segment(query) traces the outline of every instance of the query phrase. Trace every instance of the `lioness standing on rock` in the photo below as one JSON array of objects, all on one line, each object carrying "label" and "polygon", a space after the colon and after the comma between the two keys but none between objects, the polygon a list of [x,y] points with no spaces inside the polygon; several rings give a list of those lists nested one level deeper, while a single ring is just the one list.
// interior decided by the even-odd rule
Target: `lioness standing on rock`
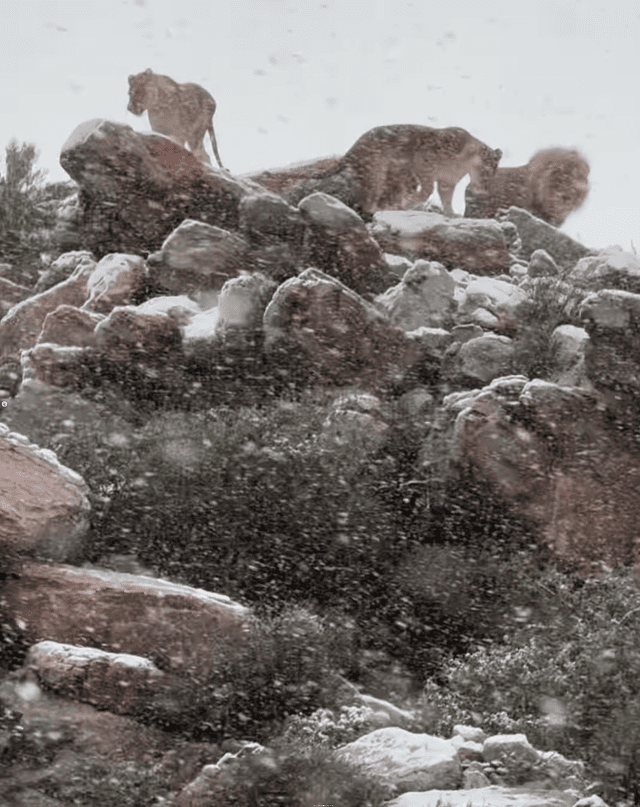
[{"label": "lioness standing on rock", "polygon": [[216,108],[216,103],[212,96],[202,87],[193,83],[179,84],[169,77],[153,73],[150,68],[143,72],[129,77],[129,96],[128,111],[138,116],[147,111],[151,127],[154,131],[170,137],[181,146],[187,144],[194,155],[203,162],[211,162],[204,148],[204,134],[209,133],[214,154],[220,167],[223,168],[217,146],[213,125],[213,118]]},{"label": "lioness standing on rock", "polygon": [[467,189],[465,216],[475,218],[491,218],[513,206],[521,207],[554,226],[560,226],[566,219],[568,215],[578,209],[585,201],[589,191],[588,179],[590,168],[585,159],[576,151],[560,148],[553,148],[538,152],[525,166],[498,168],[488,187],[488,193],[478,198],[471,186]]},{"label": "lioness standing on rock", "polygon": [[366,213],[392,209],[405,209],[429,198],[433,191],[435,182],[445,213],[453,215],[452,199],[457,183],[468,173],[471,178],[471,186],[480,194],[495,174],[502,153],[499,149],[493,150],[462,128],[454,127],[439,129],[411,124],[401,124],[377,127],[362,135],[340,161],[338,172],[346,175],[355,185],[355,205]]}]

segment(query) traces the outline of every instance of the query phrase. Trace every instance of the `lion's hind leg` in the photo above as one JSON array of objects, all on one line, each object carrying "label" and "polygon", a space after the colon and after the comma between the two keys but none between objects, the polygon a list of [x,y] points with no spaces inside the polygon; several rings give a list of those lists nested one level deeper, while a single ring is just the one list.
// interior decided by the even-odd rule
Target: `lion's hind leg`
[{"label": "lion's hind leg", "polygon": [[188,146],[190,150],[199,161],[206,163],[211,164],[211,160],[204,147],[204,136],[205,132],[198,129],[190,133],[187,140]]}]

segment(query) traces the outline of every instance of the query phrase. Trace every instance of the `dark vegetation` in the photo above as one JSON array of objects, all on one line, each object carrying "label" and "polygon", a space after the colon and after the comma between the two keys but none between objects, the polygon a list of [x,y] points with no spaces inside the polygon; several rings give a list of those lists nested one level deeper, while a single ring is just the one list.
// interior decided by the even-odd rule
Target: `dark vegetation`
[{"label": "dark vegetation", "polygon": [[[235,803],[300,805],[324,781],[324,802],[348,805],[382,804],[384,790],[333,759],[330,746],[366,730],[355,713],[341,711],[340,674],[359,684],[368,681],[367,659],[376,653],[395,659],[413,677],[414,693],[422,689],[422,718],[416,728],[447,736],[455,722],[478,723],[488,732],[524,732],[535,746],[586,761],[605,799],[640,803],[640,598],[631,574],[623,570],[586,583],[568,571],[554,570],[535,542],[527,524],[452,467],[449,426],[437,416],[418,424],[393,411],[385,443],[372,452],[327,445],[319,438],[329,407],[304,392],[305,375],[284,358],[265,367],[255,353],[239,351],[236,361],[206,352],[161,377],[140,366],[92,368],[82,395],[121,417],[122,430],[106,432],[100,421],[62,426],[65,414],[33,424],[30,439],[56,451],[60,461],[82,474],[90,488],[93,507],[91,530],[78,560],[98,563],[112,553],[134,553],[161,576],[226,594],[252,607],[255,623],[247,644],[218,651],[206,681],[186,681],[180,703],[159,701],[139,718],[190,738],[220,742],[231,737],[269,742],[279,753],[279,765],[249,771]],[[61,198],[69,189],[41,185],[31,146],[7,148],[7,176],[0,178],[0,205],[12,215],[0,218],[0,259],[19,266],[16,282],[35,282],[36,251],[48,242],[40,211],[43,198]],[[537,282],[519,339],[517,371],[544,377],[549,337],[555,325],[573,321],[582,291],[547,279]],[[144,773],[96,767],[64,794],[74,804],[148,804],[162,790]],[[4,618],[1,631],[3,668],[16,667],[24,657],[19,630]],[[0,750],[0,766],[25,747],[16,716],[5,712],[0,728],[13,739]],[[11,575],[13,564],[6,558],[0,572]]]},{"label": "dark vegetation", "polygon": [[14,140],[5,148],[5,171],[0,176],[0,262],[11,264],[12,270],[8,279],[20,285],[31,286],[37,281],[39,272],[44,266],[42,255],[48,253],[57,254],[51,232],[55,222],[58,201],[67,197],[73,192],[74,184],[66,182],[44,183],[45,171],[36,168],[38,154],[34,145],[24,143],[20,145]]}]

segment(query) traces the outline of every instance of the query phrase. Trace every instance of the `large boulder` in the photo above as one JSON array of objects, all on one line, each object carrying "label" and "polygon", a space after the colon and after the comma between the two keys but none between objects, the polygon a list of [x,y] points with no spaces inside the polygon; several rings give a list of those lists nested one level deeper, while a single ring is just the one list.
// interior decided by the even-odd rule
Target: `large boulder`
[{"label": "large boulder", "polygon": [[421,258],[440,262],[448,268],[459,267],[478,274],[499,275],[508,272],[510,264],[509,251],[509,241],[501,223],[486,220],[452,219],[438,213],[414,210],[400,211],[385,211],[376,213],[368,229],[385,252],[397,253],[415,259]]},{"label": "large boulder", "polygon": [[640,260],[637,255],[623,251],[619,246],[605,248],[598,255],[581,258],[575,266],[564,279],[575,284],[592,290],[607,289],[619,289],[637,294],[640,293]]},{"label": "large boulder", "polygon": [[6,278],[0,277],[0,319],[15,305],[20,302],[31,296],[33,292],[28,287],[17,284]]},{"label": "large boulder", "polygon": [[199,221],[185,220],[166,238],[160,250],[149,257],[150,273],[153,281],[175,294],[180,295],[198,291],[219,292],[225,281],[238,275],[245,266],[248,247],[248,243],[240,235]]},{"label": "large boulder", "polygon": [[376,298],[376,305],[384,312],[391,322],[406,331],[413,331],[421,327],[432,328],[443,328],[452,323],[452,317],[456,307],[455,297],[456,283],[444,266],[437,262],[418,260],[406,271],[401,282]]},{"label": "large boulder", "polygon": [[435,788],[456,788],[461,782],[461,767],[456,749],[450,742],[425,734],[416,734],[396,727],[378,729],[339,749],[338,754],[340,758],[357,763],[365,770],[383,777],[401,793],[418,790],[429,790]]},{"label": "large boulder", "polygon": [[138,313],[142,314],[161,315],[167,315],[175,319],[179,326],[183,327],[187,326],[193,317],[201,313],[201,310],[197,303],[185,295],[179,295],[175,296],[169,296],[153,297],[140,304],[137,308]]},{"label": "large boulder", "polygon": [[395,275],[389,270],[382,251],[370,234],[361,218],[349,207],[333,197],[323,193],[315,193],[301,200],[299,207],[307,224],[303,257],[305,265],[315,267],[335,277],[361,295],[367,293],[381,293],[395,283]]},{"label": "large boulder", "polygon": [[20,626],[26,642],[32,644],[47,640],[84,647],[88,646],[114,653],[126,653],[162,660],[162,669],[189,674],[192,679],[206,678],[211,669],[216,643],[222,640],[241,640],[245,629],[246,609],[225,596],[151,577],[61,565],[49,565],[29,562],[21,565],[18,579],[9,579],[3,589],[0,602],[6,614]]},{"label": "large boulder", "polygon": [[97,324],[104,319],[104,315],[99,314],[68,305],[60,305],[53,311],[46,315],[41,332],[37,340],[37,344],[50,343],[61,346],[94,347],[96,343],[94,331]]},{"label": "large boulder", "polygon": [[454,394],[445,398],[445,406],[458,413],[455,425],[455,448],[460,464],[472,478],[488,486],[491,494],[515,506],[517,512],[531,524],[539,542],[559,558],[587,574],[605,565],[611,567],[629,564],[638,556],[637,525],[640,514],[637,492],[640,481],[640,458],[635,442],[611,425],[597,398],[588,391],[560,386],[537,379],[528,381],[520,376],[497,380],[482,390]]},{"label": "large boulder", "polygon": [[581,258],[597,253],[589,249],[576,241],[552,225],[538,218],[527,211],[516,207],[510,207],[505,218],[516,227],[520,240],[519,258],[528,262],[537,250],[543,249],[548,253],[563,272],[570,271]]},{"label": "large boulder", "polygon": [[146,360],[166,361],[173,355],[180,352],[181,344],[180,330],[175,318],[161,313],[141,313],[136,306],[115,307],[108,316],[96,325],[95,332],[97,349],[112,362],[130,363],[142,357]]},{"label": "large boulder", "polygon": [[22,351],[20,361],[22,373],[22,387],[41,390],[45,387],[67,387],[79,389],[84,385],[91,382],[92,372],[89,358],[93,355],[92,349],[79,346],[62,346],[51,343],[39,343],[30,349]]},{"label": "large boulder", "polygon": [[301,211],[288,204],[281,197],[270,195],[248,195],[241,200],[239,212],[239,228],[244,237],[253,244],[262,246],[285,241],[300,248],[304,236],[305,224]]},{"label": "large boulder", "polygon": [[315,180],[335,170],[341,160],[341,156],[332,156],[299,163],[283,168],[270,169],[262,172],[249,174],[244,177],[261,185],[265,188],[277,194],[283,194]]},{"label": "large boulder", "polygon": [[596,388],[602,391],[614,407],[621,406],[623,398],[627,400],[630,408],[634,411],[640,387],[640,348],[637,337],[640,321],[640,294],[614,289],[604,289],[590,294],[584,299],[580,308],[580,316],[590,340],[590,346],[585,358],[587,371]]},{"label": "large boulder", "polygon": [[167,235],[185,219],[194,219],[227,229],[235,229],[238,225],[240,201],[248,194],[267,194],[266,190],[256,183],[231,177],[228,173],[202,163],[189,151],[163,135],[137,133],[130,126],[101,119],[94,119],[77,126],[62,147],[60,158],[61,165],[79,186],[79,201],[82,212],[84,242],[100,257],[109,252],[139,253],[157,250]]},{"label": "large boulder", "polygon": [[591,341],[585,329],[569,324],[564,324],[555,328],[551,335],[549,343],[549,380],[562,386],[571,386],[589,388],[593,386],[588,377],[586,366],[586,357],[591,345]]},{"label": "large boulder", "polygon": [[10,431],[6,425],[0,423],[0,548],[0,552],[15,555],[33,555],[54,560],[65,560],[73,557],[88,529],[89,504],[87,486],[80,475],[60,463],[55,454],[30,443],[27,437]]},{"label": "large boulder", "polygon": [[95,268],[96,262],[93,254],[87,251],[70,251],[62,254],[45,269],[41,272],[38,280],[34,288],[34,292],[38,294],[45,291],[70,277],[82,263],[90,264],[92,268]]},{"label": "large boulder", "polygon": [[461,345],[457,356],[459,364],[459,372],[464,376],[483,383],[488,383],[492,380],[509,374],[513,361],[515,351],[512,340],[508,337],[492,333],[488,333],[479,337],[466,341]]},{"label": "large boulder", "polygon": [[239,346],[254,344],[256,339],[261,338],[264,312],[277,287],[276,283],[259,272],[251,274],[243,274],[226,282],[222,288],[218,302],[218,316],[216,324],[216,334],[230,345]]},{"label": "large boulder", "polygon": [[219,342],[220,336],[218,329],[219,312],[217,307],[213,307],[201,312],[193,317],[189,323],[185,326],[182,332],[182,348],[186,355],[192,355],[200,349],[205,348]]},{"label": "large boulder", "polygon": [[319,434],[319,444],[327,451],[347,451],[357,461],[363,461],[366,456],[382,446],[389,430],[388,416],[379,398],[371,394],[354,392],[340,396],[333,403]]},{"label": "large boulder", "polygon": [[517,309],[528,299],[525,291],[515,284],[498,278],[481,277],[471,280],[462,292],[458,304],[458,321],[475,323],[498,330],[510,319],[515,329],[517,321]]},{"label": "large boulder", "polygon": [[147,281],[148,270],[145,261],[136,255],[116,254],[109,254],[100,261],[87,280],[87,286],[88,298],[83,308],[88,311],[96,313],[107,314],[116,306],[121,306],[135,303],[137,295],[143,290]]},{"label": "large boulder", "polygon": [[100,709],[106,709],[117,714],[130,714],[141,713],[166,683],[168,677],[163,673],[148,659],[125,653],[111,653],[92,647],[82,647],[50,641],[43,641],[31,646],[23,664],[36,673],[39,682],[46,688],[66,697],[93,705]]},{"label": "large boulder", "polygon": [[319,382],[341,385],[359,381],[364,385],[381,382],[391,371],[405,370],[419,359],[421,352],[418,344],[386,319],[377,309],[335,278],[311,268],[282,284],[275,293],[265,312],[264,321],[267,349],[273,349],[282,343],[295,345],[303,350],[307,357],[309,370]]},{"label": "large boulder", "polygon": [[[125,764],[150,769],[162,755],[168,744],[167,734],[159,729],[144,725],[133,718],[98,709],[87,703],[76,702],[48,691],[39,684],[34,673],[30,671],[23,675],[5,679],[0,686],[0,696],[4,707],[20,714],[20,725],[28,741],[37,742],[38,764],[34,767],[33,758],[27,757],[26,765],[18,758],[3,770],[2,793],[6,793],[5,786],[14,777],[14,792],[19,798],[13,804],[47,807],[69,802],[47,801],[46,791],[51,792],[51,784],[58,785],[62,791],[74,776],[86,776],[87,767],[98,758],[103,765]],[[23,801],[21,797],[26,782],[34,788],[32,800]],[[9,803],[0,799],[2,805]]]},{"label": "large boulder", "polygon": [[455,790],[430,789],[426,792],[416,792],[406,793],[386,803],[385,807],[573,807],[575,799],[571,792],[539,790],[524,788],[511,788],[494,786]]},{"label": "large boulder", "polygon": [[75,307],[81,307],[87,299],[87,281],[95,266],[94,262],[80,257],[76,268],[68,278],[45,291],[28,298],[13,307],[0,322],[0,356],[17,356],[20,350],[32,347],[36,342],[41,331],[46,317],[60,305],[69,305]]},{"label": "large boulder", "polygon": [[540,754],[529,742],[525,734],[510,734],[508,735],[494,735],[484,740],[482,750],[484,760],[490,762],[495,760],[508,763],[510,769],[526,766],[532,766],[541,761]]},{"label": "large boulder", "polygon": [[551,255],[545,249],[538,249],[533,252],[529,261],[526,274],[529,278],[546,277],[557,277],[560,273],[560,269]]}]

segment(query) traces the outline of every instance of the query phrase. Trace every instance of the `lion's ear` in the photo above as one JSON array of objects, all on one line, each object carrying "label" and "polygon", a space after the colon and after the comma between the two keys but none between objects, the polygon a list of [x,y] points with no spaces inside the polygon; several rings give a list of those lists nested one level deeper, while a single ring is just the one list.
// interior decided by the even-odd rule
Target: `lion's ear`
[{"label": "lion's ear", "polygon": [[494,152],[494,154],[497,160],[499,161],[503,156],[503,152],[499,149],[495,149]]},{"label": "lion's ear", "polygon": [[151,68],[147,68],[144,72],[146,74],[152,74],[153,72]]}]

